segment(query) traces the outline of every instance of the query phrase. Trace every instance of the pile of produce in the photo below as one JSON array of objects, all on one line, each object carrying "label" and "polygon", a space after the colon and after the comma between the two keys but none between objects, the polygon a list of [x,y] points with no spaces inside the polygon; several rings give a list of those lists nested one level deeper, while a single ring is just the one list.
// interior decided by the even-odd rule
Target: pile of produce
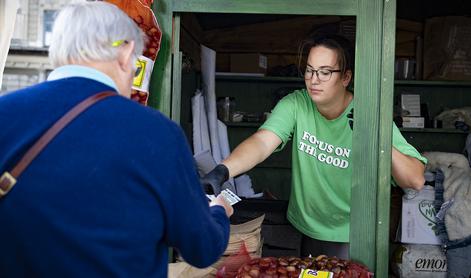
[{"label": "pile of produce", "polygon": [[257,277],[266,278],[298,278],[302,269],[308,269],[331,272],[333,273],[333,278],[368,278],[373,276],[365,266],[348,260],[339,259],[335,257],[328,257],[324,255],[316,257],[299,258],[295,257],[283,257],[279,258],[269,257],[253,259],[239,268],[236,278],[253,278]]},{"label": "pile of produce", "polygon": [[107,2],[114,4],[129,15],[146,35],[146,43],[143,54],[136,62],[137,71],[133,83],[133,88],[130,98],[146,106],[149,96],[149,83],[153,66],[159,52],[162,36],[162,32],[158,24],[157,20],[151,7],[154,0],[104,0]]}]

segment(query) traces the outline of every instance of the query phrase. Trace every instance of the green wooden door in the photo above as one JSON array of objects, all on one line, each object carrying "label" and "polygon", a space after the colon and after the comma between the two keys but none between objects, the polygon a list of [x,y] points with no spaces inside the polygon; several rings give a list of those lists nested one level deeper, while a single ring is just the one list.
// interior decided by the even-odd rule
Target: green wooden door
[{"label": "green wooden door", "polygon": [[178,47],[179,35],[179,24],[179,12],[278,14],[309,15],[333,15],[356,16],[357,25],[356,36],[356,62],[354,86],[355,96],[355,119],[353,137],[353,166],[350,253],[352,259],[364,263],[379,277],[387,277],[388,267],[389,197],[390,177],[393,83],[393,73],[396,0],[295,0],[291,1],[281,0],[184,0],[160,0],[154,2],[154,9],[163,31],[162,46],[154,70],[150,88],[151,94],[150,105],[178,121],[179,93],[179,85],[180,55]]}]

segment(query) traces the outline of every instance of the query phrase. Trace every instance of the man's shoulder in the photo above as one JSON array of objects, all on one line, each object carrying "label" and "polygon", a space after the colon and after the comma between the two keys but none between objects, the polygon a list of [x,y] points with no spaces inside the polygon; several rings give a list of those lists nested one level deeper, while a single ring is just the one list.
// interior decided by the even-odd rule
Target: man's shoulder
[{"label": "man's shoulder", "polygon": [[26,94],[39,93],[43,92],[56,93],[73,93],[76,91],[102,91],[107,90],[114,91],[114,89],[104,84],[90,79],[79,77],[72,77],[70,78],[65,78],[56,80],[40,82],[40,83],[13,91],[8,92],[3,96],[10,98],[19,98]]}]

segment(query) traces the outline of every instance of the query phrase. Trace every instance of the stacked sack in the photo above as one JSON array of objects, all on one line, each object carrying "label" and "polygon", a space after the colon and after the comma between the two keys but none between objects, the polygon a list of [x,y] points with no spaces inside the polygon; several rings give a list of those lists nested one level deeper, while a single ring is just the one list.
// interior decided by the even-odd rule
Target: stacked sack
[{"label": "stacked sack", "polygon": [[232,276],[228,273],[237,273],[237,269],[252,258],[257,258],[261,256],[263,242],[261,236],[261,228],[265,215],[264,215],[242,224],[234,225],[230,225],[230,234],[228,246],[223,255],[217,262],[210,267],[203,269],[196,268],[189,265],[180,257],[176,260],[179,262],[169,264],[169,278],[192,278],[215,277],[218,271],[228,274],[227,276]]},{"label": "stacked sack", "polygon": [[247,222],[237,225],[230,225],[230,236],[228,246],[221,260],[222,261],[228,256],[236,254],[240,251],[242,245],[244,245],[248,253],[252,258],[256,257],[260,257],[262,248],[261,229],[262,223],[264,219],[265,215],[259,217]]}]

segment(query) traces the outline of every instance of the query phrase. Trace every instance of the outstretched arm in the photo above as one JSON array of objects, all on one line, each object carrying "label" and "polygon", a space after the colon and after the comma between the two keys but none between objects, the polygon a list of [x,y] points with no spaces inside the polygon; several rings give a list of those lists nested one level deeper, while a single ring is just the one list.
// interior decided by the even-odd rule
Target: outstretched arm
[{"label": "outstretched arm", "polygon": [[251,169],[259,163],[266,159],[276,148],[283,141],[274,133],[272,131],[261,129],[238,145],[235,149],[222,163],[218,165],[201,179],[200,181],[205,191],[209,193],[220,194],[222,184],[231,177],[233,177],[243,173]]},{"label": "outstretched arm", "polygon": [[223,164],[228,168],[230,177],[233,177],[243,173],[249,170],[266,159],[282,142],[280,138],[272,131],[261,129],[238,145],[230,155],[230,156],[223,161]]},{"label": "outstretched arm", "polygon": [[188,264],[201,268],[206,267],[216,262],[227,248],[230,230],[229,216],[233,213],[233,208],[220,196],[210,203],[201,188],[191,152],[182,132],[178,126],[173,124],[169,132],[164,148],[167,152],[166,156],[158,155],[159,168],[153,171],[157,176],[154,188],[161,212],[155,217],[164,223],[163,241],[168,245],[176,248]]},{"label": "outstretched arm", "polygon": [[400,152],[396,148],[392,147],[392,175],[397,184],[402,188],[411,188],[416,190],[420,190],[423,188],[425,180],[424,179],[424,174],[425,166],[422,162],[415,158],[406,155]]}]

